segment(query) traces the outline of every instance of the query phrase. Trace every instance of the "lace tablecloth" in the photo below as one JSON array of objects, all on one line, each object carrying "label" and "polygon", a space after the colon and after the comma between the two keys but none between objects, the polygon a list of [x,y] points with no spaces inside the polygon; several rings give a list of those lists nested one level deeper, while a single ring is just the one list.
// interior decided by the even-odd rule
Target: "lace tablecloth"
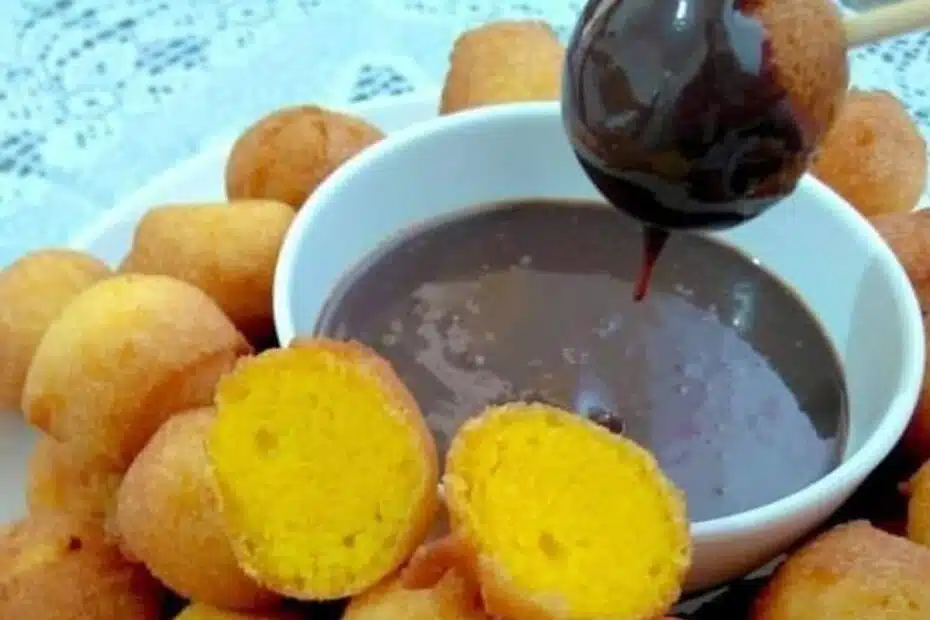
[{"label": "lace tablecloth", "polygon": [[[62,243],[128,193],[170,165],[197,152],[209,138],[241,126],[273,108],[301,100],[332,105],[401,93],[441,83],[451,42],[462,29],[490,19],[513,16],[545,18],[565,37],[580,8],[578,0],[4,0],[0,2],[0,266],[31,247]],[[852,53],[854,84],[889,89],[901,96],[930,139],[930,33],[910,35]]]}]

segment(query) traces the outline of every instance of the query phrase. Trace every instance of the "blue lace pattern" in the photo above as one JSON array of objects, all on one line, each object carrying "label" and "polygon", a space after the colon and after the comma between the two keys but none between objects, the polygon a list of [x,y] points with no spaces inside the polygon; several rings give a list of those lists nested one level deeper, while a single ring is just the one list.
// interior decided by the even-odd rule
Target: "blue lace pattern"
[{"label": "blue lace pattern", "polygon": [[[446,68],[448,50],[459,31],[481,22],[502,17],[536,17],[548,20],[564,37],[581,6],[578,0],[6,0],[0,3],[0,266],[29,248],[61,243],[161,170],[197,152],[213,136],[228,133],[270,110],[289,103],[311,101],[334,106],[438,85]],[[852,53],[855,84],[890,89],[903,99],[930,139],[930,33],[910,35]]]}]

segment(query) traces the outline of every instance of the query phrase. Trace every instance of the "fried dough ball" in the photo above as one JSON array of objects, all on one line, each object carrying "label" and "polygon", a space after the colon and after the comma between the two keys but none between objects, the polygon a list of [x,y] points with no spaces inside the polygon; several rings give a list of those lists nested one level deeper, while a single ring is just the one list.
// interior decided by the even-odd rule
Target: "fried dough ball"
[{"label": "fried dough ball", "polygon": [[212,486],[204,442],[215,415],[213,409],[202,409],[176,415],[164,423],[131,465],[119,490],[115,525],[122,545],[129,555],[145,564],[149,571],[172,590],[185,598],[229,609],[256,609],[269,607],[279,599],[260,587],[239,568],[228,538],[225,534],[217,500]]},{"label": "fried dough ball", "polygon": [[512,620],[585,619],[650,620],[662,616],[678,598],[691,559],[691,544],[683,494],[664,476],[652,455],[629,439],[615,434],[580,416],[543,404],[514,403],[490,408],[461,427],[448,452],[443,488],[455,535],[459,537],[476,571],[487,613]]},{"label": "fried dough ball", "polygon": [[220,381],[216,397],[217,417],[206,443],[226,523],[240,565],[267,588],[303,600],[326,600],[355,595],[375,585],[397,569],[426,537],[436,512],[438,460],[435,445],[415,401],[385,360],[360,344],[317,339],[286,349],[273,349],[239,363],[235,371]]},{"label": "fried dough ball", "polygon": [[531,21],[505,21],[490,23],[462,33],[454,44],[441,96],[440,114],[448,114],[467,109],[510,102],[556,100],[560,97],[564,55],[565,50],[550,27],[543,22]]},{"label": "fried dough ball", "polygon": [[488,620],[489,616],[485,614],[480,605],[480,599],[464,577],[458,571],[452,570],[444,573],[434,586],[415,589],[404,586],[399,578],[384,583],[353,599],[343,615],[343,620]]},{"label": "fried dough ball", "polygon": [[254,343],[267,341],[273,332],[272,303],[272,288],[276,263],[282,243],[294,216],[293,210],[287,205],[273,201],[248,200],[227,204],[188,204],[156,207],[145,214],[137,226],[131,249],[121,267],[121,271],[171,276],[197,286],[213,299],[242,333]]},{"label": "fried dough ball", "polygon": [[901,102],[887,91],[854,91],[848,94],[837,119],[824,140],[812,167],[812,173],[847,200],[861,213],[866,216],[907,211],[915,207],[922,193],[927,175],[927,146],[918,128]]},{"label": "fried dough ball", "polygon": [[155,580],[140,566],[128,563],[111,544],[105,540],[99,528],[74,519],[61,516],[40,515],[15,523],[0,534],[0,618],[10,620],[159,620],[162,600],[162,590]]},{"label": "fried dough ball", "polygon": [[926,547],[930,547],[930,461],[927,461],[914,475],[907,484],[908,501],[906,534],[910,540]]},{"label": "fried dough ball", "polygon": [[343,620],[484,620],[489,618],[482,608],[479,589],[473,578],[473,572],[467,564],[460,542],[455,536],[449,535],[427,543],[417,550],[400,573],[353,599],[344,614]]},{"label": "fried dough ball", "polygon": [[[849,82],[849,67],[845,34],[841,13],[836,4],[827,0],[762,0],[757,2],[743,2],[740,10],[759,21],[767,36],[766,47],[770,51],[774,82],[787,94],[792,107],[803,116],[803,131],[814,144],[820,143],[841,114]],[[803,45],[798,44],[799,38],[804,41]]]},{"label": "fried dough ball", "polygon": [[361,118],[311,105],[303,105],[278,110],[259,120],[245,131],[234,144],[227,163],[225,175],[227,196],[230,200],[253,199],[275,200],[290,205],[296,209],[301,207],[313,191],[334,171],[345,162],[385,136],[380,130]]},{"label": "fried dough ball", "polygon": [[117,492],[122,478],[122,474],[91,458],[48,436],[42,436],[38,440],[28,463],[27,502],[30,514],[50,513],[71,515],[88,520],[107,522],[113,511]]},{"label": "fried dough ball", "polygon": [[917,211],[882,214],[868,218],[871,223],[890,247],[905,270],[911,283],[914,288],[925,314],[930,312],[930,210],[915,210]]},{"label": "fried dough ball", "polygon": [[865,521],[857,521],[838,526],[816,538],[790,557],[777,571],[755,602],[751,620],[923,620],[930,617],[930,589],[926,585],[930,575],[930,550],[875,528]]},{"label": "fried dough ball", "polygon": [[19,409],[23,384],[38,343],[49,325],[73,297],[94,283],[111,275],[110,269],[97,259],[81,252],[64,249],[53,249],[34,252],[23,256],[0,272],[0,408]]},{"label": "fried dough ball", "polygon": [[97,283],[76,297],[50,326],[39,345],[25,383],[22,406],[28,421],[86,458],[108,463],[116,471],[124,471],[161,424],[174,413],[211,403],[216,382],[248,348],[246,341],[212,300],[196,287],[168,277],[149,275],[119,275]]},{"label": "fried dough ball", "polygon": [[469,565],[470,558],[465,544],[459,536],[452,534],[446,534],[438,538],[429,541],[420,546],[411,557],[400,573],[400,584],[406,588],[417,589],[427,588],[436,585],[447,572],[454,571],[471,578],[472,569]]},{"label": "fried dough ball", "polygon": [[221,609],[200,603],[194,603],[185,608],[180,614],[176,616],[174,620],[313,620],[304,618],[301,614],[290,611],[278,611],[244,612]]},{"label": "fried dough ball", "polygon": [[[889,246],[905,270],[918,298],[924,315],[930,314],[930,210],[919,210],[910,212],[889,213],[871,217],[870,221]],[[925,367],[925,377],[918,402],[903,441],[907,451],[921,462],[930,459],[930,358]],[[930,330],[925,318],[925,329]]]}]

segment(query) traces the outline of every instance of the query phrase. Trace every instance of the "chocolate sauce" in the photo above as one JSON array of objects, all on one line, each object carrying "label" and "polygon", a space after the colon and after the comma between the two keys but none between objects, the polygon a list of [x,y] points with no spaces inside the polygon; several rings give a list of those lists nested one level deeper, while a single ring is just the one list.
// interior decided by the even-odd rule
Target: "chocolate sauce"
[{"label": "chocolate sauce", "polygon": [[[756,0],[589,0],[573,33],[567,49],[562,104],[565,127],[582,167],[609,202],[645,224],[664,229],[701,229],[730,227],[757,216],[790,193],[806,167],[817,140],[777,79],[770,42],[761,23],[750,14]],[[647,264],[643,264],[643,281],[648,281]]]},{"label": "chocolate sauce", "polygon": [[634,301],[642,301],[647,294],[653,270],[660,254],[668,238],[669,234],[667,230],[648,225],[643,227],[643,259],[634,290]]},{"label": "chocolate sauce", "polygon": [[703,520],[750,509],[788,495],[828,473],[839,461],[845,441],[845,388],[841,365],[820,325],[790,289],[738,251],[699,235],[677,234],[667,240],[662,261],[654,268],[651,294],[641,302],[633,302],[642,250],[639,223],[604,204],[537,201],[475,207],[451,217],[427,221],[388,241],[348,274],[329,299],[317,328],[321,334],[363,341],[388,359],[419,401],[442,454],[460,424],[490,404],[518,400],[547,402],[578,412],[612,431],[621,432],[652,450],[665,471],[686,492],[692,519]]},{"label": "chocolate sauce", "polygon": [[748,13],[756,0],[590,0],[576,26],[567,49],[562,103],[565,126],[581,163],[610,203],[643,222],[667,229],[729,227],[756,216],[790,193],[805,168],[817,141],[778,80],[771,47],[762,24]]}]

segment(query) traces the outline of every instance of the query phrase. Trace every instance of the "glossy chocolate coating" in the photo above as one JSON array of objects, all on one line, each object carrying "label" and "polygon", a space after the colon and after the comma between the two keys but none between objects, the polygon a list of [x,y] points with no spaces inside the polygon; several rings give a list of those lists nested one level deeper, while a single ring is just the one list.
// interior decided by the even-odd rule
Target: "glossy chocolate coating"
[{"label": "glossy chocolate coating", "polygon": [[666,229],[724,228],[759,215],[793,190],[817,144],[818,130],[780,84],[770,42],[762,23],[752,16],[751,0],[589,0],[573,33],[567,51],[562,105],[565,126],[577,155],[589,176],[612,204],[646,224]]}]

